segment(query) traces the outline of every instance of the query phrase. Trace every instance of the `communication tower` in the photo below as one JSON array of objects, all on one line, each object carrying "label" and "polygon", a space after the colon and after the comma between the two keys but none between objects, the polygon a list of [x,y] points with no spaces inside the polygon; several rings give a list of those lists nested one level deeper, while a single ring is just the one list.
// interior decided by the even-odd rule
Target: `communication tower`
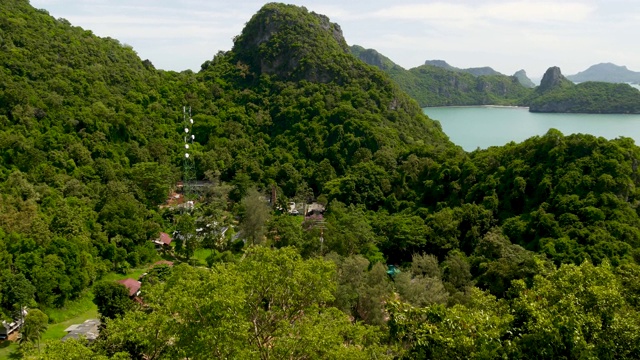
[{"label": "communication tower", "polygon": [[195,196],[194,185],[196,173],[195,162],[192,151],[193,151],[193,144],[195,137],[192,131],[194,122],[191,116],[191,107],[183,106],[184,137],[183,173],[183,194],[186,201],[193,201]]}]

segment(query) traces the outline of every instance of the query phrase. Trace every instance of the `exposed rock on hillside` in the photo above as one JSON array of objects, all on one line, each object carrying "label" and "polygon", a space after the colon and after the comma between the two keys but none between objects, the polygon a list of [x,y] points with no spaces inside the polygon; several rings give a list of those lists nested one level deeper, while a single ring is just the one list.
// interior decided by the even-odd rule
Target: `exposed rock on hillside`
[{"label": "exposed rock on hillside", "polygon": [[535,90],[539,93],[543,93],[556,88],[560,87],[574,85],[563,76],[559,67],[555,66],[549,68],[545,73],[541,81],[540,86]]},{"label": "exposed rock on hillside", "polygon": [[296,79],[302,79],[314,82],[328,82],[338,79],[344,80],[344,70],[349,68],[353,61],[339,25],[331,22],[326,16],[307,11],[305,7],[288,6],[272,3],[264,6],[258,13],[253,16],[235,42],[233,49],[239,60],[249,65],[252,70],[260,74],[276,75],[281,78]]}]

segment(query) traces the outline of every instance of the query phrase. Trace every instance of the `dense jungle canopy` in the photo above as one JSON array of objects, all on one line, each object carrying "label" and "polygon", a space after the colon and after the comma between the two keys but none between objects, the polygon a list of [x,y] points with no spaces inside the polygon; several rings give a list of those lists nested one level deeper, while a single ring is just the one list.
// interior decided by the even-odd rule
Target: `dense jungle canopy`
[{"label": "dense jungle canopy", "polygon": [[[566,136],[555,130],[522,142],[465,153],[381,70],[353,57],[338,25],[302,7],[269,3],[250,19],[230,50],[216,54],[196,73],[159,70],[116,39],[103,38],[30,6],[27,0],[5,0],[0,7],[0,317],[10,319],[22,305],[50,314],[91,292],[103,320],[100,337],[90,346],[84,341],[49,342],[36,347],[39,331],[33,330],[21,346],[20,356],[36,359],[383,358],[640,358],[640,198],[639,149],[629,137],[610,140],[582,134]],[[163,205],[181,177],[183,153],[183,105],[192,108],[196,177],[212,184],[191,212],[177,212]],[[142,280],[141,305],[128,300],[128,294],[106,276],[144,267],[161,258],[150,240],[177,229],[183,236],[170,251],[176,266],[155,268]],[[265,205],[273,190],[277,193],[276,205],[315,200],[327,206],[322,221],[292,216]],[[237,236],[195,235],[207,225],[234,228]],[[203,263],[194,254],[202,248],[211,253]],[[400,272],[387,272],[392,263]]]}]

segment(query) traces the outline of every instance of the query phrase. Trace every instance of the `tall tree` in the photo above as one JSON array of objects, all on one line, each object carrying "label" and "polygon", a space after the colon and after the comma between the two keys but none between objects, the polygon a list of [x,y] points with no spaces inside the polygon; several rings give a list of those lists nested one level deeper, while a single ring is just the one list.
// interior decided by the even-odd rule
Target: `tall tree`
[{"label": "tall tree", "polygon": [[196,224],[193,214],[186,213],[176,217],[176,236],[173,237],[176,242],[176,252],[185,257],[188,261],[193,256],[195,252],[200,246],[200,240],[196,233]]},{"label": "tall tree", "polygon": [[21,331],[22,341],[32,342],[36,342],[39,350],[40,347],[40,339],[43,333],[47,330],[48,322],[48,316],[39,309],[30,309],[26,317],[25,318],[23,327]]},{"label": "tall tree", "polygon": [[266,224],[270,217],[270,209],[263,195],[254,188],[248,190],[245,196],[242,200],[242,205],[244,212],[240,225],[240,229],[244,238],[251,244],[257,244],[262,243],[266,228]]},{"label": "tall tree", "polygon": [[93,302],[97,305],[99,312],[103,319],[111,318],[112,319],[123,315],[132,308],[132,301],[129,297],[129,292],[124,285],[111,281],[103,280],[95,284],[93,288],[94,296]]}]

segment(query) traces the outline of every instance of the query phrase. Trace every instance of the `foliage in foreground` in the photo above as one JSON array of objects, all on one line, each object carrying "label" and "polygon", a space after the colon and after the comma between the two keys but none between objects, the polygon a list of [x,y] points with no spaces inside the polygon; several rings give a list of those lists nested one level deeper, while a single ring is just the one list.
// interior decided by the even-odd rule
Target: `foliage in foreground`
[{"label": "foliage in foreground", "polygon": [[[351,271],[350,280],[341,275],[335,279],[335,262],[319,259],[304,260],[291,248],[273,250],[263,247],[252,247],[238,263],[219,264],[210,270],[182,265],[173,269],[167,280],[144,289],[145,306],[108,321],[97,342],[89,348],[75,343],[66,351],[118,358],[126,353],[132,357],[149,359],[266,358],[398,358],[413,359],[440,358],[541,358],[631,359],[640,356],[640,313],[636,298],[637,279],[628,275],[639,271],[637,266],[618,272],[606,262],[598,266],[585,262],[580,265],[563,265],[545,275],[537,275],[529,282],[515,280],[506,298],[499,299],[474,287],[469,287],[466,303],[449,306],[439,302],[416,308],[404,302],[402,297],[373,303],[389,319],[388,327],[369,326],[355,321],[330,304],[348,305],[350,300],[334,298],[334,293],[359,299],[350,303],[363,311],[367,306],[361,307],[375,285],[369,282],[364,292],[355,288],[338,291],[336,287],[348,287],[356,284],[358,258],[348,258],[340,265],[341,271]],[[34,351],[29,358],[45,359],[61,350],[60,342],[52,342],[39,355]],[[429,260],[422,258],[421,263],[429,267]]]},{"label": "foliage in foreground", "polygon": [[596,267],[587,262],[579,265],[565,265],[545,277],[537,275],[529,287],[523,280],[516,281],[507,299],[499,299],[474,289],[469,303],[448,308],[438,305],[422,308],[416,308],[399,303],[390,303],[389,310],[391,314],[390,329],[396,338],[405,343],[408,358],[459,358],[486,359],[490,358],[589,359],[637,358],[640,354],[639,338],[640,322],[640,308],[631,305],[624,295],[625,289],[608,263]]}]

